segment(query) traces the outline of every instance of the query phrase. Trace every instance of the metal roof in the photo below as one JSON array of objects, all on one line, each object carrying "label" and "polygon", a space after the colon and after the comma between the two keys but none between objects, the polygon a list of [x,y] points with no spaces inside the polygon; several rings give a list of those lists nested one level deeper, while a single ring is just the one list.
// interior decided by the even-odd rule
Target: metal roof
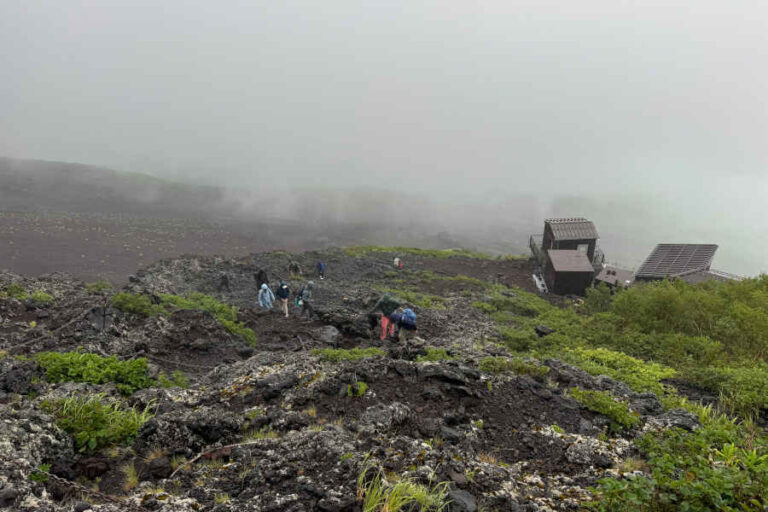
[{"label": "metal roof", "polygon": [[718,246],[713,244],[659,244],[644,262],[636,274],[637,278],[660,278],[677,277],[695,272],[709,270],[710,265]]},{"label": "metal roof", "polygon": [[690,284],[696,284],[711,280],[724,282],[731,281],[742,281],[745,277],[713,269],[711,270],[699,271],[681,276],[680,278]]},{"label": "metal roof", "polygon": [[634,275],[632,271],[615,267],[607,266],[602,268],[599,274],[595,278],[596,281],[601,281],[613,285],[628,285],[634,283]]},{"label": "metal roof", "polygon": [[593,273],[594,269],[591,264],[588,257],[582,252],[577,250],[560,250],[550,249],[547,252],[553,267],[556,272],[589,272]]},{"label": "metal roof", "polygon": [[590,221],[584,218],[555,218],[551,219],[546,219],[545,223],[550,225],[553,235],[555,240],[570,240],[593,239],[599,238],[595,225]]}]

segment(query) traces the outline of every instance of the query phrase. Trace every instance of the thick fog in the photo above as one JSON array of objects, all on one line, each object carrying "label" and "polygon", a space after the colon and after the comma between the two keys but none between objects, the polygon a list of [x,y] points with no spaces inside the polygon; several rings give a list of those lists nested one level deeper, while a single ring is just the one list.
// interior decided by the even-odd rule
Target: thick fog
[{"label": "thick fog", "polygon": [[436,227],[525,246],[525,233],[541,229],[541,219],[549,215],[588,216],[596,222],[610,260],[636,266],[658,241],[720,243],[716,266],[748,275],[768,270],[767,216],[768,170],[768,4],[756,1],[699,0],[682,2],[568,1],[436,1],[390,0],[386,2],[36,1],[4,0],[0,5],[0,155],[88,163],[184,181],[264,192],[273,201],[282,189],[333,190],[329,216],[353,216],[340,189],[388,190],[408,217],[436,223]]}]

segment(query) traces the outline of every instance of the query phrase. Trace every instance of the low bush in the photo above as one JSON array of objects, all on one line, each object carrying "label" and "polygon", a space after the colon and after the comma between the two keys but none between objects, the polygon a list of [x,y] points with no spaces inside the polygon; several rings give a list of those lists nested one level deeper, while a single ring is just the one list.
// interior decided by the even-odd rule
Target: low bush
[{"label": "low bush", "polygon": [[569,395],[588,409],[608,417],[611,421],[615,430],[619,430],[619,427],[629,428],[635,425],[639,422],[637,415],[630,410],[626,403],[617,400],[610,392],[600,391],[581,390],[574,387],[569,390]]},{"label": "low bush", "polygon": [[446,360],[452,360],[456,358],[453,356],[449,356],[446,349],[429,346],[425,347],[426,354],[424,355],[417,356],[416,361],[420,362],[424,362]]},{"label": "low bush", "polygon": [[166,388],[179,387],[185,389],[189,387],[189,380],[183,371],[175,370],[169,376],[164,373],[160,373],[158,376],[158,383],[161,387]]},{"label": "low bush", "polygon": [[88,397],[73,397],[59,400],[43,402],[43,409],[54,416],[57,425],[65,431],[73,435],[76,449],[91,452],[114,445],[122,445],[129,444],[135,437],[140,426],[144,424],[152,415],[148,407],[143,410],[125,407],[120,401],[107,399],[104,395],[95,395]]},{"label": "low bush", "polygon": [[343,249],[347,255],[359,258],[374,253],[388,253],[400,255],[413,255],[441,259],[458,257],[462,257],[480,259],[493,259],[493,256],[479,252],[463,249],[449,249],[443,250],[388,246],[351,246]]},{"label": "low bush", "polygon": [[478,369],[487,373],[503,373],[511,370],[512,366],[512,362],[509,358],[498,356],[490,356],[482,359],[478,365]]},{"label": "low bush", "polygon": [[548,374],[550,370],[549,367],[517,358],[509,358],[497,356],[495,357],[487,357],[481,360],[477,368],[482,371],[492,373],[502,373],[510,371],[522,375],[527,375],[535,377],[542,377]]},{"label": "low bush", "polygon": [[17,283],[12,283],[5,288],[5,292],[9,297],[14,298],[18,300],[24,300],[27,298],[28,294],[24,287]]},{"label": "low bush", "polygon": [[45,292],[41,291],[36,291],[29,295],[27,299],[29,303],[37,307],[42,307],[50,305],[53,301],[53,296]]},{"label": "low bush", "polygon": [[165,313],[165,309],[161,305],[152,303],[149,296],[124,292],[120,292],[112,296],[111,301],[111,305],[115,308],[124,312],[146,317],[151,317],[160,315]]},{"label": "low bush", "polygon": [[108,281],[104,280],[94,282],[85,284],[85,289],[91,293],[98,293],[109,290],[113,289],[113,285]]},{"label": "low bush", "polygon": [[354,384],[347,385],[347,396],[352,397],[362,397],[365,393],[368,388],[367,382],[359,381]]},{"label": "low bush", "polygon": [[351,361],[357,361],[363,359],[377,357],[383,357],[387,355],[387,352],[376,347],[371,347],[363,349],[357,347],[352,349],[333,349],[329,348],[325,349],[316,349],[312,350],[312,354],[319,357],[323,360],[332,362]]},{"label": "low bush", "polygon": [[661,383],[661,379],[669,379],[676,375],[676,370],[655,363],[645,362],[620,352],[603,348],[591,349],[577,347],[573,348],[566,348],[561,352],[560,357],[565,360],[580,367],[592,375],[606,375],[617,380],[624,382],[637,392],[644,392],[649,391],[659,394],[664,394],[666,387]]},{"label": "low bush", "polygon": [[754,436],[732,421],[720,416],[705,423],[703,427],[692,433],[675,429],[656,434],[647,434],[637,444],[642,454],[647,457],[648,475],[619,479],[602,479],[595,491],[595,499],[589,508],[602,512],[622,512],[628,510],[647,512],[684,510],[694,512],[702,512],[716,510],[762,511],[768,500],[768,455],[764,439],[755,441]]},{"label": "low bush", "polygon": [[441,512],[448,504],[449,483],[445,482],[428,486],[419,484],[408,478],[399,478],[392,484],[385,481],[380,471],[370,477],[371,466],[367,466],[358,477],[357,492],[358,502],[361,503],[363,512],[390,512],[412,510],[418,510],[422,512]]},{"label": "low bush", "polygon": [[179,309],[190,310],[199,310],[206,311],[212,314],[227,331],[241,337],[251,346],[255,347],[257,344],[257,337],[253,330],[247,327],[241,322],[238,321],[238,311],[237,307],[225,304],[208,295],[196,292],[193,292],[184,297],[168,294],[161,294],[162,304],[165,307],[172,306]]},{"label": "low bush", "polygon": [[94,354],[75,351],[63,353],[53,352],[42,352],[35,355],[35,359],[46,372],[45,376],[48,381],[53,382],[73,381],[100,384],[111,382],[115,383],[122,394],[130,394],[137,390],[155,385],[153,381],[147,375],[147,362],[145,358],[140,358],[121,361],[114,356],[104,357]]}]

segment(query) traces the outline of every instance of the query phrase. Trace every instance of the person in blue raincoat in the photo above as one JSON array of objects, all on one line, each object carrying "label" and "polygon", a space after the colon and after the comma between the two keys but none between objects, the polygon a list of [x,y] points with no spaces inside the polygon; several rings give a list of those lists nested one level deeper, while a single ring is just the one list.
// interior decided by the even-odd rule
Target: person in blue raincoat
[{"label": "person in blue raincoat", "polygon": [[258,302],[260,307],[270,310],[272,309],[275,296],[271,289],[270,289],[266,283],[263,283],[259,291],[258,296]]}]

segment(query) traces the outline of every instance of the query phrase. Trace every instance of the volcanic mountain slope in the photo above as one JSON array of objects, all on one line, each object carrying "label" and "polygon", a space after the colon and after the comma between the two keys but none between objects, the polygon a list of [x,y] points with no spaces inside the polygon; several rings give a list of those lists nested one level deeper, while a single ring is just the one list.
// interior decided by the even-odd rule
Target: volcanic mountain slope
[{"label": "volcanic mountain slope", "polygon": [[[692,428],[697,420],[683,411],[664,411],[656,395],[636,392],[605,376],[595,377],[557,360],[523,360],[511,357],[492,318],[477,304],[529,296],[533,289],[527,260],[485,258],[457,251],[387,251],[359,248],[297,254],[274,252],[233,259],[193,256],[161,261],[140,271],[120,293],[98,282],[88,285],[58,273],[33,279],[11,274],[0,274],[0,320],[0,507],[19,510],[297,511],[393,510],[394,489],[419,500],[421,510],[485,510],[576,510],[592,496],[588,488],[604,476],[617,475],[624,460],[635,455],[631,440],[642,432],[674,425]],[[303,320],[292,306],[290,318],[257,308],[255,272],[265,270],[273,284],[285,278],[293,290],[305,286],[318,259],[328,263],[327,279],[314,279],[313,303],[318,318]],[[418,336],[404,344],[371,336],[368,311],[385,290],[413,306],[418,315]],[[567,389],[612,391],[634,410],[624,429],[609,418],[584,407]],[[107,355],[134,366],[130,372],[78,371],[85,354]],[[100,403],[112,403],[113,410],[134,410],[135,424],[112,414],[100,428]],[[55,367],[48,352],[75,353],[67,367]],[[71,425],[88,397],[93,411],[84,423]],[[375,504],[377,490],[389,495],[391,508]],[[404,257],[405,269],[392,268],[393,255]]]}]

